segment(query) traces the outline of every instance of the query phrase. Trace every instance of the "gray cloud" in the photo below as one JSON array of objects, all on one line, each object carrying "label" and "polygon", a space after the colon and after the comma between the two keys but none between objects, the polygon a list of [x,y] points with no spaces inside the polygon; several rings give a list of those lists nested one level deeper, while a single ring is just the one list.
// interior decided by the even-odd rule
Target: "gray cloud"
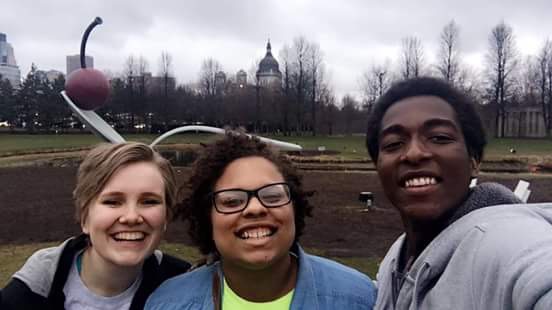
[{"label": "gray cloud", "polygon": [[218,59],[226,70],[232,72],[242,68],[248,71],[255,59],[263,57],[266,38],[271,37],[275,54],[286,43],[291,43],[295,36],[302,35],[320,44],[336,91],[340,95],[358,90],[358,76],[374,62],[382,62],[386,59],[395,60],[402,38],[411,34],[420,37],[429,55],[434,54],[440,29],[453,18],[460,27],[462,49],[466,55],[482,55],[486,52],[488,35],[492,27],[503,20],[513,27],[521,52],[532,53],[547,36],[552,36],[552,2],[545,0],[516,1],[512,0],[416,1],[401,0],[384,2],[356,0],[340,1],[307,0],[283,1],[226,0],[148,1],[142,0],[88,1],[53,0],[49,1],[3,0],[0,12],[0,32],[8,33],[8,39],[14,46],[17,60],[24,74],[29,70],[31,62],[36,62],[41,69],[57,69],[64,72],[66,55],[78,53],[81,35],[88,23],[98,14],[106,22],[91,34],[88,50],[95,57],[96,67],[114,72],[122,71],[124,61],[130,54],[143,55],[149,60],[151,71],[156,72],[159,55],[164,49],[173,55],[175,73],[181,83],[195,80],[202,58],[211,57]]}]

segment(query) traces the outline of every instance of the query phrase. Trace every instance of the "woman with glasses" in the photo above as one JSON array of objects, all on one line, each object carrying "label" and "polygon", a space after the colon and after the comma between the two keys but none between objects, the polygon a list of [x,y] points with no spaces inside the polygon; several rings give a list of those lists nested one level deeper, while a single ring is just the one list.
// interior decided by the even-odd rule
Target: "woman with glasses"
[{"label": "woman with glasses", "polygon": [[370,279],[357,271],[326,259],[306,254],[297,242],[305,227],[305,216],[310,215],[312,207],[307,199],[312,193],[303,190],[301,179],[290,163],[274,153],[263,142],[245,135],[233,133],[226,135],[224,139],[206,147],[194,165],[188,186],[191,191],[188,197],[180,206],[180,210],[189,224],[190,235],[203,254],[208,255],[213,263],[201,267],[185,275],[168,280],[149,298],[145,309],[371,309],[375,299],[375,289]]}]

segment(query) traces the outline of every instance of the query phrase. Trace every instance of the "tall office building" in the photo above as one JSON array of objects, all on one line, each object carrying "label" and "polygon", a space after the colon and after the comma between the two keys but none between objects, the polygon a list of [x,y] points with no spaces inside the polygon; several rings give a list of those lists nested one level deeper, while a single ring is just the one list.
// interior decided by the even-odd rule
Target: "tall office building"
[{"label": "tall office building", "polygon": [[236,75],[236,82],[238,85],[238,87],[242,88],[246,86],[247,84],[247,73],[242,69],[238,71]]},{"label": "tall office building", "polygon": [[6,79],[10,81],[11,85],[15,88],[18,88],[20,85],[21,74],[16,62],[13,48],[10,43],[7,42],[7,37],[5,33],[0,33],[0,74],[2,77],[2,79]]},{"label": "tall office building", "polygon": [[[81,68],[80,59],[80,55],[68,55],[70,56],[66,56],[66,76],[68,76],[73,71]],[[94,68],[94,64],[93,57],[91,56],[85,56],[85,61],[87,69],[88,68]]]}]

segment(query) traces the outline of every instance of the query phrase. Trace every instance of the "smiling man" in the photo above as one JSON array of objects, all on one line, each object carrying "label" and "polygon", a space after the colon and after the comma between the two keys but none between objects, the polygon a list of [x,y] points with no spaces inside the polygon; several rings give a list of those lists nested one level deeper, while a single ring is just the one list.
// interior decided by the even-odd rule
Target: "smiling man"
[{"label": "smiling man", "polygon": [[552,309],[552,217],[551,204],[525,205],[508,189],[498,184],[484,183],[472,189],[468,188],[471,180],[477,176],[486,142],[484,130],[472,99],[445,82],[431,78],[417,78],[396,83],[378,100],[368,122],[367,149],[374,161],[386,195],[400,214],[405,230],[388,252],[379,269],[376,309]]}]

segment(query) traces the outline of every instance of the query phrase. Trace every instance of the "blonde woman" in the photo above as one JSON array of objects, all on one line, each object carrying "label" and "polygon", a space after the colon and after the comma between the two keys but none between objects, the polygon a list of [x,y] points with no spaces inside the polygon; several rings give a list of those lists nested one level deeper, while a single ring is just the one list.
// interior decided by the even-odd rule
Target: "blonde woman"
[{"label": "blonde woman", "polygon": [[140,143],[103,144],[90,151],[79,168],[76,187],[73,193],[76,209],[76,218],[82,229],[82,234],[67,240],[59,246],[40,250],[33,254],[2,291],[1,309],[142,309],[147,298],[165,279],[185,272],[189,267],[188,263],[162,253],[156,249],[164,233],[175,204],[177,190],[174,172],[169,162],[145,144]]}]

